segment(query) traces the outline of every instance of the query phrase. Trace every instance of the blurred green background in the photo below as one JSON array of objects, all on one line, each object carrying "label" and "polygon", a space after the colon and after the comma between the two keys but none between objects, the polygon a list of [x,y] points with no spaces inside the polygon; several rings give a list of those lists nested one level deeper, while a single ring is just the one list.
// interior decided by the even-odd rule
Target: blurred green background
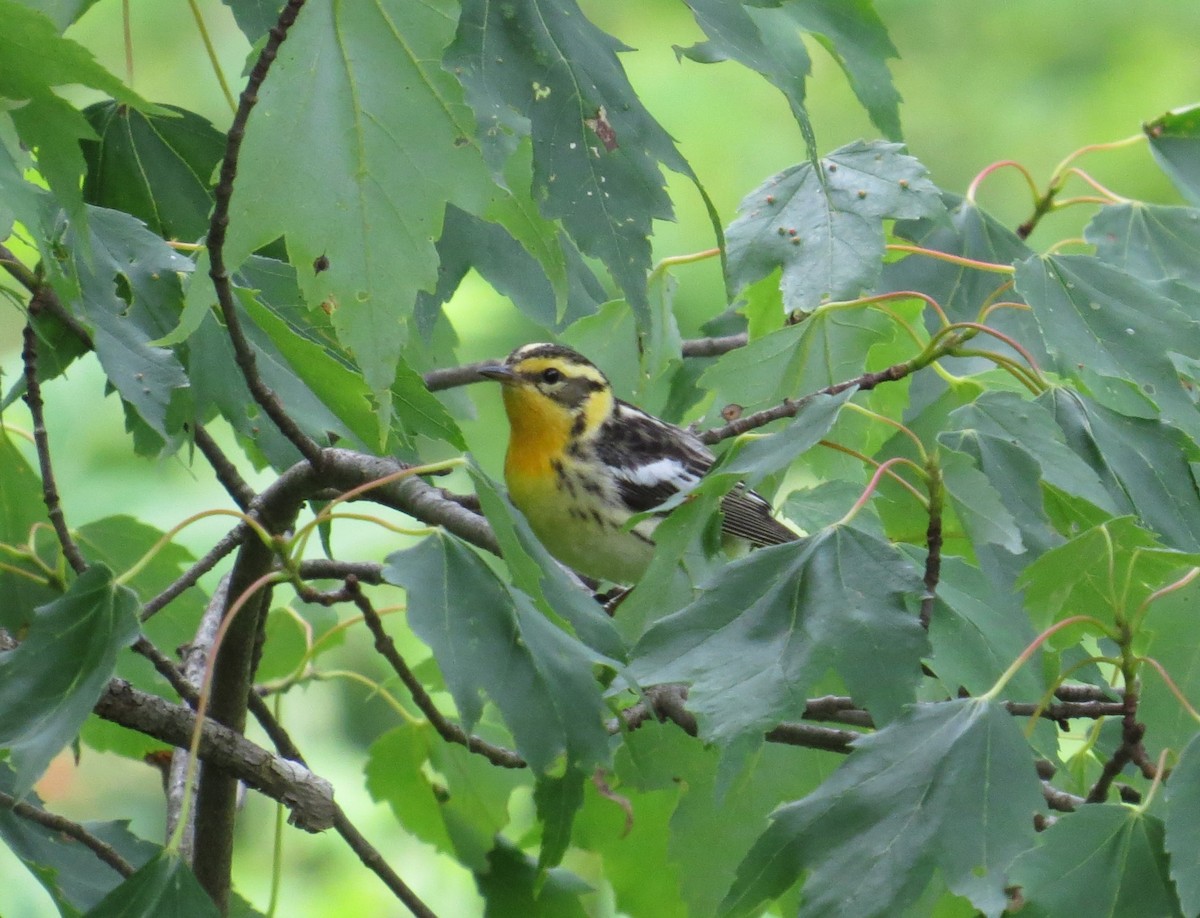
[{"label": "blurred green background", "polygon": [[[993,161],[1016,159],[1043,184],[1056,164],[1079,146],[1124,138],[1167,109],[1200,101],[1200,3],[1160,0],[1132,4],[1118,0],[1019,0],[990,4],[877,0],[876,7],[902,57],[892,63],[906,141],[940,187],[961,194],[976,173]],[[637,50],[622,57],[632,82],[648,107],[675,137],[728,224],[740,199],[771,174],[804,158],[803,142],[782,97],[759,77],[732,64],[703,65],[677,60],[673,45],[685,46],[703,37],[680,2],[585,0],[584,7],[597,23]],[[187,455],[154,462],[131,458],[117,400],[103,397],[103,379],[93,360],[83,360],[45,390],[52,444],[71,443],[56,469],[69,521],[76,525],[114,513],[129,513],[165,528],[201,509],[229,504],[202,463],[191,469]],[[371,803],[362,786],[363,738],[395,716],[357,685],[323,683],[289,696],[283,706],[317,772],[333,779],[343,806],[425,900],[442,915],[472,915],[483,910],[469,876],[403,836],[387,808]],[[148,98],[192,108],[224,128],[232,116],[215,80],[187,4],[131,0],[135,88]],[[396,904],[332,834],[315,837],[286,832],[284,894],[279,915],[400,914]],[[85,751],[82,770],[63,757],[39,789],[51,807],[81,820],[132,812],[134,830],[151,838],[161,837],[161,805],[156,776],[147,767]],[[451,307],[464,361],[502,355],[518,343],[546,336],[479,280],[470,277]],[[814,43],[808,102],[822,153],[860,137],[877,137],[834,62]],[[1179,201],[1142,144],[1129,149],[1092,155],[1079,164],[1118,194],[1164,203]],[[250,795],[235,882],[260,907],[265,906],[270,872],[272,806]],[[656,257],[700,251],[714,244],[706,215],[695,189],[678,175],[669,177],[678,220],[656,227]],[[712,260],[676,270],[678,318],[686,336],[725,307],[718,265]],[[69,33],[117,75],[125,74],[120,0],[100,0]],[[6,916],[53,914],[48,899],[6,850],[0,850],[0,908]],[[218,0],[202,0],[199,6],[235,93],[249,48]],[[978,197],[982,205],[1012,227],[1030,214],[1029,192],[1016,172],[1005,169],[989,178]],[[19,373],[20,310],[0,308],[0,375],[6,388]],[[471,423],[466,431],[485,468],[497,475],[504,437],[498,424]],[[1079,234],[1090,211],[1078,208],[1050,218],[1031,244]],[[352,635],[340,664],[382,675],[361,635]],[[181,540],[198,553],[228,528],[220,519],[187,530]],[[493,419],[499,414],[496,394],[481,387],[471,395]],[[366,534],[339,532],[340,547],[366,545]],[[7,412],[4,423],[28,428],[22,404]],[[365,556],[379,559],[395,545],[376,545]]]}]

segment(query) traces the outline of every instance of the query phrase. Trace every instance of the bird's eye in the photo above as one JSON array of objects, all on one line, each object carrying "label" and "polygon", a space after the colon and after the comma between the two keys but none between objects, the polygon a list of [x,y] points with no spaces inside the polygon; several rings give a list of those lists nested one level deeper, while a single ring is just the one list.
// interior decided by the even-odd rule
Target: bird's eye
[{"label": "bird's eye", "polygon": [[554,384],[558,382],[562,379],[562,373],[557,368],[551,367],[544,370],[541,375],[542,380],[546,383],[550,384]]}]

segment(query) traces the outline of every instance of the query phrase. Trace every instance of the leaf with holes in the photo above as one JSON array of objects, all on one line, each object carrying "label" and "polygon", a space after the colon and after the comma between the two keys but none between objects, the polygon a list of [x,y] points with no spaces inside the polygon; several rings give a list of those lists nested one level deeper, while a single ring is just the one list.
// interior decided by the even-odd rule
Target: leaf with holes
[{"label": "leaf with holes", "polygon": [[456,38],[444,61],[460,77],[476,115],[485,153],[498,174],[522,137],[529,133],[533,144],[533,194],[546,218],[560,219],[582,252],[600,260],[610,271],[644,325],[650,320],[645,276],[650,266],[652,221],[671,219],[672,213],[659,164],[694,179],[693,174],[670,137],[639,102],[616,56],[625,46],[591,24],[573,1],[533,0],[513,5],[470,0],[464,4]]},{"label": "leaf with holes", "polygon": [[1082,381],[1097,398],[1120,411],[1132,383],[1136,385],[1138,397],[1148,398],[1168,421],[1195,436],[1200,433],[1200,413],[1179,382],[1179,373],[1168,355],[1174,353],[1193,358],[1200,357],[1200,322],[1184,312],[1178,304],[1156,293],[1147,284],[1090,256],[1055,256],[1029,258],[1017,266],[1015,286],[1032,308],[1059,373]]},{"label": "leaf with holes", "polygon": [[[386,402],[417,291],[435,287],[438,263],[435,247],[448,201],[474,214],[485,209],[493,187],[477,145],[470,140],[474,124],[457,82],[441,66],[440,57],[454,30],[448,4],[382,0],[372,3],[318,4],[304,10],[284,42],[247,127],[232,204],[227,259],[235,268],[254,250],[286,233],[289,260],[298,267],[305,300],[331,308],[339,339],[355,357],[370,389]],[[287,182],[296,193],[280,194],[281,165],[286,165]],[[317,273],[308,268],[324,256],[327,268]]]},{"label": "leaf with holes", "polygon": [[784,310],[808,312],[824,301],[856,298],[878,279],[884,252],[883,219],[931,217],[943,211],[937,188],[926,177],[926,169],[914,158],[902,153],[901,144],[859,141],[834,151],[822,160],[824,176],[818,175],[811,163],[802,163],[773,176],[741,201],[737,218],[727,230],[729,284],[736,293],[780,267]]},{"label": "leaf with holes", "polygon": [[1169,112],[1146,124],[1143,128],[1149,139],[1151,150],[1159,165],[1185,197],[1194,204],[1200,205],[1200,104]]}]

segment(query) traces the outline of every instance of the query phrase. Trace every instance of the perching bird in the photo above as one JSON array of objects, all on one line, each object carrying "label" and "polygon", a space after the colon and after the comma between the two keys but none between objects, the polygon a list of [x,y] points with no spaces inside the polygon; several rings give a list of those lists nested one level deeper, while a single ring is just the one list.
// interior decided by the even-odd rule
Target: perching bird
[{"label": "perching bird", "polygon": [[[608,379],[595,365],[574,350],[557,344],[535,343],[516,348],[503,363],[482,368],[479,373],[503,384],[503,398],[511,430],[505,465],[505,479],[511,499],[528,520],[535,534],[556,558],[584,575],[625,584],[637,581],[644,572],[654,553],[653,531],[662,517],[650,516],[628,530],[624,526],[632,515],[656,508],[680,492],[690,490],[711,467],[716,458],[693,433],[652,416],[615,397]],[[759,546],[795,541],[797,535],[773,518],[771,504],[755,492],[739,485],[722,500],[723,533]]]}]

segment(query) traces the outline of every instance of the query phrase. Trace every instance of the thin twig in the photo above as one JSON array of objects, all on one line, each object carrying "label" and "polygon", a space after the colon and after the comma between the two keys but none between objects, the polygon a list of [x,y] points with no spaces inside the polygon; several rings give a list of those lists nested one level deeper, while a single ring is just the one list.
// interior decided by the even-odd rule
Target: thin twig
[{"label": "thin twig", "polygon": [[258,99],[258,93],[285,38],[306,0],[289,0],[281,13],[251,71],[229,131],[219,179],[214,191],[215,202],[206,242],[210,260],[210,275],[238,366],[254,399],[284,435],[313,466],[319,468],[322,462],[322,449],[299,426],[282,405],[274,391],[263,381],[258,371],[255,353],[241,325],[224,256],[224,247],[229,218],[229,207],[247,120]]},{"label": "thin twig", "polygon": [[1050,809],[1062,812],[1073,812],[1087,802],[1084,798],[1053,787],[1048,781],[1041,781],[1043,797]]},{"label": "thin twig", "polygon": [[[482,368],[495,365],[497,361],[491,360],[457,366],[435,369],[424,374],[423,378],[426,386],[431,391],[440,391],[487,380],[478,372]],[[749,337],[745,332],[733,335],[684,340],[681,346],[682,357],[710,357],[719,356],[746,345]]]},{"label": "thin twig", "polygon": [[130,648],[150,661],[158,673],[164,677],[184,702],[194,709],[199,701],[198,679],[187,675],[168,657],[144,636],[140,636]]},{"label": "thin twig", "polygon": [[1141,743],[1145,733],[1145,726],[1137,721],[1138,694],[1135,686],[1126,684],[1122,705],[1122,738],[1120,744],[1103,767],[1099,778],[1091,788],[1086,799],[1088,803],[1102,803],[1106,801],[1113,782],[1123,769],[1125,765],[1138,759],[1149,760]]},{"label": "thin twig", "polygon": [[13,252],[5,246],[0,245],[0,265],[31,294],[37,293],[41,285],[36,273],[19,260]]},{"label": "thin twig", "polygon": [[374,562],[352,562],[321,558],[302,561],[299,567],[299,576],[305,580],[342,580],[352,576],[360,582],[377,585],[382,582],[382,565]]},{"label": "thin twig", "polygon": [[448,720],[437,708],[432,699],[400,655],[369,600],[361,591],[355,578],[349,576],[345,582],[350,598],[358,608],[374,637],[376,650],[383,656],[409,691],[415,703],[444,740],[465,746],[468,750],[483,756],[496,765],[507,768],[527,768],[525,760],[514,751],[494,745],[476,736],[468,734],[458,725]]},{"label": "thin twig", "polygon": [[[51,522],[67,562],[77,574],[82,574],[88,566],[72,536],[66,522],[58,493],[51,460],[49,439],[45,425],[44,408],[37,371],[37,335],[30,320],[24,327],[22,356],[26,387],[24,397],[32,419],[34,440],[39,461],[42,483],[43,498]],[[36,305],[41,295],[39,287],[30,304],[30,314],[36,313]]]},{"label": "thin twig", "polygon": [[[365,867],[375,873],[414,914],[422,916],[434,914],[389,866],[378,850],[367,841],[335,802],[334,807],[333,826],[361,860]],[[271,739],[280,756],[306,766],[304,758],[286,730],[278,721],[264,701],[253,694],[250,699],[250,710]]]},{"label": "thin twig", "polygon": [[178,578],[161,592],[143,605],[141,617],[143,622],[151,617],[188,589],[195,585],[203,575],[214,568],[225,557],[237,549],[251,531],[247,524],[241,523],[227,534]]},{"label": "thin twig", "polygon": [[936,599],[936,593],[940,578],[941,556],[943,541],[943,521],[942,514],[944,498],[941,469],[931,455],[926,461],[926,481],[929,498],[926,538],[927,550],[923,582],[926,589],[921,601],[919,620],[923,628],[928,632]]},{"label": "thin twig", "polygon": [[723,426],[703,431],[699,436],[703,442],[710,445],[755,429],[776,420],[794,416],[818,394],[834,395],[856,386],[861,391],[867,391],[885,382],[894,381],[904,378],[920,368],[911,360],[876,372],[866,373],[858,377],[828,386],[800,399],[785,399],[781,404],[734,420]]},{"label": "thin twig", "polygon": [[734,335],[684,340],[681,347],[682,357],[710,357],[719,356],[746,345],[748,341],[748,333],[732,334]]},{"label": "thin twig", "polygon": [[382,879],[388,887],[409,909],[412,913],[420,918],[437,918],[436,914],[416,895],[392,869],[377,849],[370,844],[350,821],[342,809],[335,802],[334,828],[358,856],[364,865]]},{"label": "thin twig", "polygon": [[135,868],[118,853],[114,848],[90,833],[81,825],[28,803],[17,800],[12,796],[0,790],[0,808],[9,810],[16,816],[39,825],[53,832],[67,836],[81,843],[90,850],[103,862],[123,877],[127,878],[135,872]]},{"label": "thin twig", "polygon": [[256,494],[255,490],[245,481],[236,467],[227,457],[203,425],[197,423],[193,430],[193,436],[196,446],[205,457],[214,471],[219,482],[241,510],[247,511]]}]

